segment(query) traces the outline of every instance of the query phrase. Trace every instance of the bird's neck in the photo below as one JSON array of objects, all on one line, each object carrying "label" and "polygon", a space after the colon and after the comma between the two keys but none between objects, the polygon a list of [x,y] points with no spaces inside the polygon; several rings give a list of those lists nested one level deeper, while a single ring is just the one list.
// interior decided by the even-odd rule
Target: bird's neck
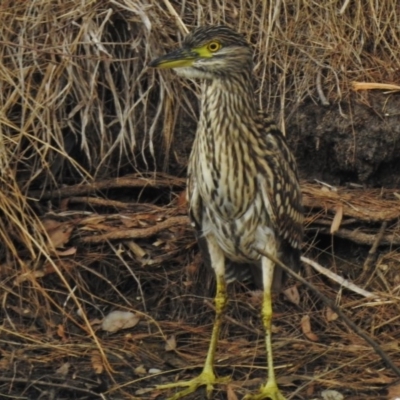
[{"label": "bird's neck", "polygon": [[[194,174],[199,187],[199,191],[206,200],[211,195],[210,202],[217,205],[215,212],[223,218],[227,220],[238,218],[244,214],[249,207],[255,196],[256,191],[255,180],[257,173],[256,160],[246,155],[257,140],[256,107],[251,79],[246,77],[239,77],[238,80],[233,79],[225,80],[213,80],[204,84],[202,98],[202,105],[195,143],[192,152],[189,175]],[[241,196],[246,191],[246,196]]]},{"label": "bird's neck", "polygon": [[[219,130],[222,126],[229,127],[243,124],[247,125],[253,123],[257,111],[252,80],[250,74],[246,73],[230,76],[229,79],[224,78],[211,80],[204,83],[203,90],[200,119],[203,123],[209,121],[208,126],[212,126]],[[216,132],[216,134],[226,134],[234,133],[232,129],[223,129],[227,132]]]}]

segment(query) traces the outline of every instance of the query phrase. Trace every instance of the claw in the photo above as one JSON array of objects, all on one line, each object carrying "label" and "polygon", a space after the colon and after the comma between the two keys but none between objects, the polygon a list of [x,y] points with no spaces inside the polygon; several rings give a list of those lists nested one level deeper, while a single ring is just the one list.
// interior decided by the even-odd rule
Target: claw
[{"label": "claw", "polygon": [[187,381],[180,381],[173,383],[163,385],[159,385],[155,388],[163,390],[166,389],[170,389],[178,387],[187,387],[187,388],[178,392],[166,400],[177,400],[182,398],[189,394],[194,393],[198,388],[202,386],[206,386],[207,398],[210,398],[215,384],[223,384],[228,382],[230,378],[229,377],[217,378],[213,372],[208,370],[203,370],[203,372],[197,377]]},{"label": "claw", "polygon": [[251,394],[247,395],[242,399],[244,400],[268,400],[266,399],[275,400],[286,400],[286,399],[282,394],[279,389],[275,381],[271,382],[269,382],[265,385],[264,385],[260,388],[259,393],[252,395]]}]

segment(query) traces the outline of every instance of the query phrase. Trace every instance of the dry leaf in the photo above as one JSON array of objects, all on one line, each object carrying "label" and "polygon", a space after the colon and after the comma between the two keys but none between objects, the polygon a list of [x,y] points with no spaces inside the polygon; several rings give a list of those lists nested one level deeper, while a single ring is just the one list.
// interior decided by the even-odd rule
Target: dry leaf
[{"label": "dry leaf", "polygon": [[312,394],[313,396],[315,392],[315,384],[314,382],[310,382],[310,383],[306,389],[306,392],[307,398],[311,398]]},{"label": "dry leaf", "polygon": [[71,365],[69,362],[67,362],[65,363],[55,371],[55,373],[60,375],[64,377],[68,374],[69,370],[69,369]]},{"label": "dry leaf", "polygon": [[55,253],[59,256],[68,256],[76,254],[77,250],[77,248],[75,247],[71,247],[63,251],[58,251]]},{"label": "dry leaf", "polygon": [[96,350],[95,349],[92,353],[91,360],[92,366],[96,374],[100,374],[103,372],[104,368],[102,358],[100,353]]},{"label": "dry leaf", "polygon": [[36,278],[41,278],[45,276],[46,275],[44,271],[36,270],[38,271],[30,271],[22,274],[16,277],[14,281],[13,280],[13,285],[17,286],[18,285],[23,282],[31,280],[36,280]]},{"label": "dry leaf", "polygon": [[368,348],[368,347],[361,345],[353,344],[349,344],[351,345],[347,345],[343,346],[343,349],[347,352],[351,353],[356,353],[360,354],[362,352],[367,350]]},{"label": "dry leaf", "polygon": [[128,247],[132,252],[138,259],[142,259],[147,254],[146,251],[135,242],[133,241],[127,241],[126,243]]},{"label": "dry leaf", "polygon": [[159,374],[163,371],[161,369],[157,368],[150,368],[148,371],[149,374]]},{"label": "dry leaf", "polygon": [[140,365],[134,369],[135,374],[140,375],[147,375],[147,372],[143,365]]},{"label": "dry leaf", "polygon": [[127,228],[131,229],[132,228],[137,228],[139,227],[139,223],[137,219],[133,218],[121,218],[121,221],[123,225]]},{"label": "dry leaf", "polygon": [[292,285],[294,286],[289,287],[283,291],[284,295],[286,296],[289,301],[296,305],[299,305],[300,301],[300,296],[296,285]]},{"label": "dry leaf", "polygon": [[326,310],[325,315],[327,322],[330,322],[338,319],[338,314],[335,312],[329,307],[327,307]]},{"label": "dry leaf", "polygon": [[104,330],[111,333],[117,332],[119,330],[123,329],[127,329],[135,326],[139,322],[140,318],[138,315],[128,311],[112,311],[103,319],[101,327]]},{"label": "dry leaf", "polygon": [[165,346],[165,351],[172,351],[176,349],[176,339],[175,335],[171,335],[171,337],[167,339]]},{"label": "dry leaf", "polygon": [[330,232],[332,234],[333,234],[339,230],[343,217],[343,207],[342,205],[338,205],[336,208],[336,212],[331,225]]},{"label": "dry leaf", "polygon": [[[15,285],[19,285],[19,284],[28,280],[40,278],[44,277],[49,274],[55,273],[55,265],[47,261],[43,266],[41,270],[35,270],[24,273],[16,277],[13,283]],[[57,266],[59,269],[70,270],[76,266],[73,263],[65,260],[57,260]]]},{"label": "dry leaf", "polygon": [[321,392],[321,396],[323,400],[344,400],[344,396],[342,394],[335,390],[325,390]]},{"label": "dry leaf", "polygon": [[50,232],[52,230],[58,229],[62,224],[62,222],[52,219],[44,219],[42,222],[43,227],[45,228],[46,232]]},{"label": "dry leaf", "polygon": [[49,231],[47,231],[48,236],[51,243],[54,247],[55,248],[63,247],[69,240],[74,227],[71,223],[67,222],[66,222],[56,228]]},{"label": "dry leaf", "polygon": [[10,359],[6,357],[2,357],[1,359],[0,357],[0,371],[5,371],[9,370],[9,369],[11,365],[11,361]]},{"label": "dry leaf", "polygon": [[228,384],[227,387],[227,400],[238,400],[238,398],[234,391],[232,387],[233,386]]},{"label": "dry leaf", "polygon": [[[141,398],[145,395],[154,391],[154,388],[143,388],[135,391],[135,395],[138,396],[142,396],[139,398]],[[155,397],[153,396],[151,397],[144,397],[147,398],[152,399]]]},{"label": "dry leaf", "polygon": [[68,340],[65,334],[64,326],[60,324],[59,326],[58,324],[57,330],[57,334],[63,341],[67,341]]},{"label": "dry leaf", "polygon": [[304,315],[301,321],[301,328],[304,335],[310,340],[315,342],[319,340],[318,336],[312,332],[311,327],[310,318],[308,315]]}]

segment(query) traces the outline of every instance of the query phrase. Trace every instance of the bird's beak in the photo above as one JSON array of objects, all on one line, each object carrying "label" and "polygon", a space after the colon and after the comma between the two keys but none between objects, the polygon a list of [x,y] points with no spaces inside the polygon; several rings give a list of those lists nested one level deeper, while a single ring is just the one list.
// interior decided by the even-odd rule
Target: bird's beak
[{"label": "bird's beak", "polygon": [[175,68],[188,67],[192,66],[194,60],[200,56],[196,53],[186,49],[179,49],[169,53],[165,55],[151,61],[149,66],[154,68],[165,69]]}]

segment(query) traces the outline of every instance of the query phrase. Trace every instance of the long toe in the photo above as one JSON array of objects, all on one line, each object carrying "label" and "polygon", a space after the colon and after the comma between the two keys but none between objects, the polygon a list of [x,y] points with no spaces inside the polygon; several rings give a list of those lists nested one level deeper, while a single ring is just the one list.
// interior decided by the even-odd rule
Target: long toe
[{"label": "long toe", "polygon": [[166,400],[177,400],[182,398],[190,394],[195,392],[198,388],[202,386],[206,386],[207,398],[210,398],[215,384],[223,384],[228,382],[230,378],[229,377],[217,378],[213,372],[203,371],[201,374],[193,379],[186,381],[180,381],[168,384],[159,385],[155,388],[163,390],[182,387],[186,387]]},{"label": "long toe", "polygon": [[285,400],[287,399],[283,396],[275,382],[271,383],[268,383],[260,388],[259,392],[256,394],[252,395],[252,394],[247,395],[242,399],[245,400],[269,400],[267,399],[274,400]]}]

